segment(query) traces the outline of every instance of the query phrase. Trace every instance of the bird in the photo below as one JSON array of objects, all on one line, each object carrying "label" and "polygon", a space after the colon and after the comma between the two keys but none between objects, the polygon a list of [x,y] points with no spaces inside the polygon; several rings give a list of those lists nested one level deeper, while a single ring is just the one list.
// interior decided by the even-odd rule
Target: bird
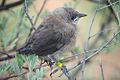
[{"label": "bird", "polygon": [[38,27],[34,32],[35,33],[31,34],[28,40],[24,46],[18,49],[19,53],[22,54],[29,55],[34,54],[40,56],[46,56],[51,55],[60,51],[64,51],[68,48],[66,47],[73,47],[75,45],[76,39],[76,35],[77,27],[76,27],[78,20],[82,17],[86,16],[86,14],[82,13],[81,13],[77,11],[72,8],[66,7],[60,7],[58,8],[57,8],[47,16],[45,17]]}]

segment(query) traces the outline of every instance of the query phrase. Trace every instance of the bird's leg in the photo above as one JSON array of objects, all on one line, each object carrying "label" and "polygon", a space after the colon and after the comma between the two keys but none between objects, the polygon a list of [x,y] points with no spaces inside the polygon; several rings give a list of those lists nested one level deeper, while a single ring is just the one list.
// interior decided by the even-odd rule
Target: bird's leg
[{"label": "bird's leg", "polygon": [[[49,60],[49,64],[51,69],[51,73],[50,76],[53,77],[51,76],[59,70],[61,70],[66,77],[70,80],[76,80],[72,78],[74,77],[70,76],[70,73],[69,75],[68,71],[65,65],[61,64],[63,63],[59,61],[52,55],[50,55],[48,56]],[[54,64],[58,66],[58,68],[56,68],[56,69],[52,71],[53,67]]]},{"label": "bird's leg", "polygon": [[[48,56],[48,57],[50,60],[49,64],[51,69],[51,71],[50,75],[52,79],[52,75],[58,71],[58,70],[62,70],[62,71],[66,76],[66,73],[68,77],[68,72],[66,66],[65,66],[52,55]],[[57,68],[53,70],[54,63],[56,66],[57,64]]]},{"label": "bird's leg", "polygon": [[56,58],[52,55],[48,55],[48,60],[49,58],[48,62],[49,60],[49,65],[51,69],[52,72],[53,66],[57,61]]}]

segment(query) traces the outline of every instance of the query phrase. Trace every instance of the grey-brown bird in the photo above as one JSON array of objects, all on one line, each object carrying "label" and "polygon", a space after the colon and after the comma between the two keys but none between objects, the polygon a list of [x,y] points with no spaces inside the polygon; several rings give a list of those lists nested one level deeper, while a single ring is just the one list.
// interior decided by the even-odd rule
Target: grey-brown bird
[{"label": "grey-brown bird", "polygon": [[18,50],[21,54],[25,54],[27,55],[31,54],[35,54],[39,56],[45,56],[55,53],[59,51],[65,51],[68,46],[70,47],[74,46],[76,38],[76,24],[79,19],[80,18],[86,16],[86,14],[78,13],[80,12],[73,10],[75,9],[62,7],[56,9],[44,19],[37,29],[30,37],[26,45]]}]

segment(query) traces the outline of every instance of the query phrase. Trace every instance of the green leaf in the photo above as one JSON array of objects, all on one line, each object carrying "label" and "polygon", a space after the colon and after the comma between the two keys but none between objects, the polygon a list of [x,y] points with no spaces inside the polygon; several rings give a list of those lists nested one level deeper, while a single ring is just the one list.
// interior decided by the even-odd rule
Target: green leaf
[{"label": "green leaf", "polygon": [[3,16],[1,20],[0,21],[0,30],[4,30],[6,27],[6,23],[7,25],[8,20],[7,16]]},{"label": "green leaf", "polygon": [[19,67],[20,69],[22,65],[23,65],[25,61],[25,56],[18,53],[16,53],[16,57],[17,63]]},{"label": "green leaf", "polygon": [[44,68],[42,66],[41,68],[36,70],[36,72],[35,77],[36,75],[36,80],[39,80],[44,74]]},{"label": "green leaf", "polygon": [[78,54],[79,51],[80,53],[80,48],[78,47],[76,47],[72,50],[73,54]]},{"label": "green leaf", "polygon": [[9,64],[4,64],[0,65],[0,75],[9,70],[10,66]]},{"label": "green leaf", "polygon": [[37,69],[35,74],[34,76],[32,72],[29,72],[27,75],[28,80],[40,80],[40,79],[44,74],[44,68],[39,68],[41,69]]},{"label": "green leaf", "polygon": [[28,56],[27,60],[29,63],[29,69],[31,73],[35,67],[37,59],[38,59],[38,57],[34,55],[29,55],[31,56]]},{"label": "green leaf", "polygon": [[16,74],[20,74],[21,72],[21,70],[16,61],[12,62],[10,64],[10,71]]},{"label": "green leaf", "polygon": [[27,75],[27,79],[30,80],[35,80],[33,79],[34,77],[32,73],[33,72],[29,72]]}]

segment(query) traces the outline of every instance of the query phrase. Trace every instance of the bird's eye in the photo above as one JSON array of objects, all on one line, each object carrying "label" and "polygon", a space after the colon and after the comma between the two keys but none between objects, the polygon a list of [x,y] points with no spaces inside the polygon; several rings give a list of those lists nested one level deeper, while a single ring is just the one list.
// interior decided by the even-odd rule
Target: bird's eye
[{"label": "bird's eye", "polygon": [[75,20],[76,18],[76,16],[72,16],[71,19],[71,20]]},{"label": "bird's eye", "polygon": [[78,22],[79,18],[80,17],[75,16],[72,16],[71,19],[73,24],[76,24]]}]

